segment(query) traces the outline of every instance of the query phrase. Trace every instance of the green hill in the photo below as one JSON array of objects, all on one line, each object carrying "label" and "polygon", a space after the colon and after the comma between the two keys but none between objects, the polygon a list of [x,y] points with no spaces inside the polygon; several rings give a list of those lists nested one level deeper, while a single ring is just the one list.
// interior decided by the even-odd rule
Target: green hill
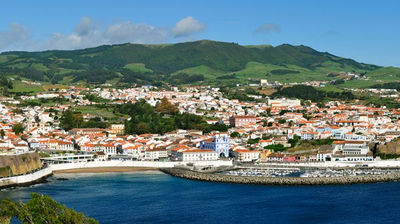
[{"label": "green hill", "polygon": [[[67,51],[21,52],[7,52],[0,54],[0,76],[19,76],[23,78],[44,82],[61,83],[77,82],[98,83],[107,82],[148,83],[169,81],[172,77],[182,73],[189,75],[203,75],[204,79],[197,77],[196,80],[207,83],[229,83],[246,82],[249,78],[258,79],[263,78],[273,81],[291,82],[300,81],[334,79],[326,76],[333,72],[365,72],[373,74],[374,78],[387,82],[393,79],[398,79],[399,69],[395,68],[388,69],[373,65],[356,62],[356,61],[317,51],[309,47],[285,44],[275,47],[269,45],[251,46],[242,46],[235,43],[231,43],[203,40],[199,41],[173,44],[155,45],[126,44],[107,46],[103,46],[87,49]],[[381,74],[390,74],[390,76],[379,78]]]}]

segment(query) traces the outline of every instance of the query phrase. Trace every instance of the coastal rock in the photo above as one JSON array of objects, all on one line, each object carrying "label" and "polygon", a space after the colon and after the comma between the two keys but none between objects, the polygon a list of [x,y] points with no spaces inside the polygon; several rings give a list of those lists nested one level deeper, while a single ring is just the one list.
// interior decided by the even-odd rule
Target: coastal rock
[{"label": "coastal rock", "polygon": [[33,170],[39,169],[42,166],[40,160],[38,153],[34,152],[33,153],[29,153],[16,155],[0,155],[0,178],[3,177],[7,177],[11,174],[12,175],[19,175],[27,173]]}]

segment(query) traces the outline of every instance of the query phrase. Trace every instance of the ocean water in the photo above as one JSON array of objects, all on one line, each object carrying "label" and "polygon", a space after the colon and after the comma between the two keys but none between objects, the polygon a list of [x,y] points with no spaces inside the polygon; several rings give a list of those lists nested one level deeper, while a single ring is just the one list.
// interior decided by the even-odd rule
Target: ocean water
[{"label": "ocean water", "polygon": [[76,210],[107,224],[124,223],[196,223],[203,224],[244,223],[335,223],[400,223],[400,182],[335,186],[311,186],[304,187],[262,186],[202,182],[172,177],[156,171],[149,171],[137,173],[73,174],[61,174],[56,176],[70,179],[65,181],[58,181],[52,178],[49,183],[36,185],[31,187],[10,189],[0,191],[0,199],[7,197],[17,200],[28,200],[32,192],[49,195],[54,199]]}]

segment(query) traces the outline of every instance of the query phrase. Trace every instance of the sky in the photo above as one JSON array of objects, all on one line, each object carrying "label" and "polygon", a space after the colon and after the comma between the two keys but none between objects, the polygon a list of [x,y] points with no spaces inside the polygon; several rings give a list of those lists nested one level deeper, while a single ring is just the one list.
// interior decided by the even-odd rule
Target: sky
[{"label": "sky", "polygon": [[268,44],[274,46],[286,43],[294,45],[306,45],[323,52],[328,52],[342,57],[351,58],[361,62],[379,65],[400,67],[400,1],[381,0],[377,1],[345,0],[326,1],[320,0],[280,0],[272,1],[200,0],[196,1],[186,0],[112,0],[70,0],[66,1],[42,0],[38,1],[24,0],[7,0],[0,3],[0,52],[20,50],[28,51],[59,50],[68,50],[92,47],[106,44],[135,43],[150,44],[183,42],[205,39],[251,45]]}]

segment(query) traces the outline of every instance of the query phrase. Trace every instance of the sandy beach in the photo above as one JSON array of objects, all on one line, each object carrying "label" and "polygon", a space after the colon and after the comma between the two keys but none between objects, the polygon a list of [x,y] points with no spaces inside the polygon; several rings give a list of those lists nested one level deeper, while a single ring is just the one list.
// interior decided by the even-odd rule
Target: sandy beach
[{"label": "sandy beach", "polygon": [[158,168],[148,167],[97,167],[95,168],[88,168],[72,169],[56,171],[52,172],[55,174],[64,173],[98,173],[117,172],[134,172],[149,171],[153,171],[158,170]]}]

